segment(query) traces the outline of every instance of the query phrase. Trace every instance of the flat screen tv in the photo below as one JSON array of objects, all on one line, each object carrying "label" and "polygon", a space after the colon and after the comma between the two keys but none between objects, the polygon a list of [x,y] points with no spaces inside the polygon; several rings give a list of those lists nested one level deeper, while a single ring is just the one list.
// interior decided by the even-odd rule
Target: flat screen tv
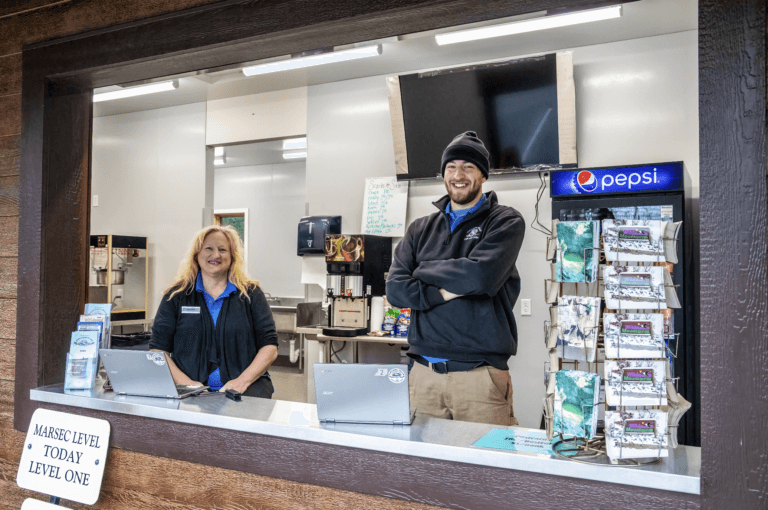
[{"label": "flat screen tv", "polygon": [[388,78],[397,174],[398,180],[433,179],[440,174],[440,161],[443,150],[456,135],[466,131],[475,131],[489,150],[492,172],[519,172],[543,166],[576,167],[575,104],[571,53],[560,53],[527,58],[420,73]]}]

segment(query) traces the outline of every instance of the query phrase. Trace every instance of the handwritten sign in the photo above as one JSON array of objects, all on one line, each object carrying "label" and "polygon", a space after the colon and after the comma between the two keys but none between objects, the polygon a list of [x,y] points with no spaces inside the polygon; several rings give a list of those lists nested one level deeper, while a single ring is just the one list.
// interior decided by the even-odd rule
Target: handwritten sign
[{"label": "handwritten sign", "polygon": [[389,237],[402,237],[405,233],[405,225],[408,191],[408,182],[397,182],[396,177],[366,179],[362,221],[362,229],[364,234],[379,235]]},{"label": "handwritten sign", "polygon": [[95,504],[99,497],[109,442],[110,424],[104,420],[58,412],[45,409],[37,409],[34,413],[28,430],[17,475],[17,485],[22,488],[89,505]]}]

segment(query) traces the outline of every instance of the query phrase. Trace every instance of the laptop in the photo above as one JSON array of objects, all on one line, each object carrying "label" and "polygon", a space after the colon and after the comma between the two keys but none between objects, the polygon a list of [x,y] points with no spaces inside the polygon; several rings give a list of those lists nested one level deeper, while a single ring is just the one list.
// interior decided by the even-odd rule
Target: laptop
[{"label": "laptop", "polygon": [[110,349],[100,349],[99,354],[114,392],[120,395],[127,395],[179,399],[199,394],[207,390],[208,386],[188,386],[175,384],[169,367],[166,361],[165,353],[153,351],[141,351]]},{"label": "laptop", "polygon": [[410,425],[414,419],[415,411],[410,409],[407,365],[394,364],[390,365],[374,364],[314,364],[314,375],[318,416],[321,422],[371,424]]}]

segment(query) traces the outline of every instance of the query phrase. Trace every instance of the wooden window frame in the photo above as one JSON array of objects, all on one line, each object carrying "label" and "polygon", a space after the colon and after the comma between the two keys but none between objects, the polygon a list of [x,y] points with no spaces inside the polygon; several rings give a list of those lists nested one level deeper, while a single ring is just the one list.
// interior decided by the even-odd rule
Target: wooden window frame
[{"label": "wooden window frame", "polygon": [[244,252],[243,254],[245,267],[248,268],[248,264],[249,224],[249,211],[247,207],[242,209],[214,209],[213,214],[213,221],[215,225],[221,225],[221,218],[230,217],[244,217],[244,233],[243,238]]},{"label": "wooden window frame", "polygon": [[701,315],[702,497],[649,489],[353,449],[47,404],[30,401],[29,389],[63,381],[65,338],[84,304],[88,250],[92,89],[234,63],[545,10],[572,9],[607,3],[596,0],[340,0],[329,2],[229,0],[23,48],[18,302],[14,428],[25,432],[34,409],[42,407],[105,418],[112,422],[112,445],[135,451],[331,487],[446,506],[484,508],[532,508],[563,500],[574,508],[651,503],[653,507],[755,508],[766,497],[767,467],[758,454],[766,449],[766,407],[765,366],[755,362],[768,358],[768,310],[767,301],[765,137],[766,103],[766,19],[765,0],[699,0],[699,81],[701,256]]}]

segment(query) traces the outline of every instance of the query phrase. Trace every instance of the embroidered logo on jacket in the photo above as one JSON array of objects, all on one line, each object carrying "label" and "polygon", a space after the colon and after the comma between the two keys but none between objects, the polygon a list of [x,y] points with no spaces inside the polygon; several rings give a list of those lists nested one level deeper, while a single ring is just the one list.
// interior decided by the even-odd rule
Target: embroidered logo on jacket
[{"label": "embroidered logo on jacket", "polygon": [[468,231],[464,239],[465,240],[479,239],[480,235],[482,231],[481,227],[474,227]]}]

